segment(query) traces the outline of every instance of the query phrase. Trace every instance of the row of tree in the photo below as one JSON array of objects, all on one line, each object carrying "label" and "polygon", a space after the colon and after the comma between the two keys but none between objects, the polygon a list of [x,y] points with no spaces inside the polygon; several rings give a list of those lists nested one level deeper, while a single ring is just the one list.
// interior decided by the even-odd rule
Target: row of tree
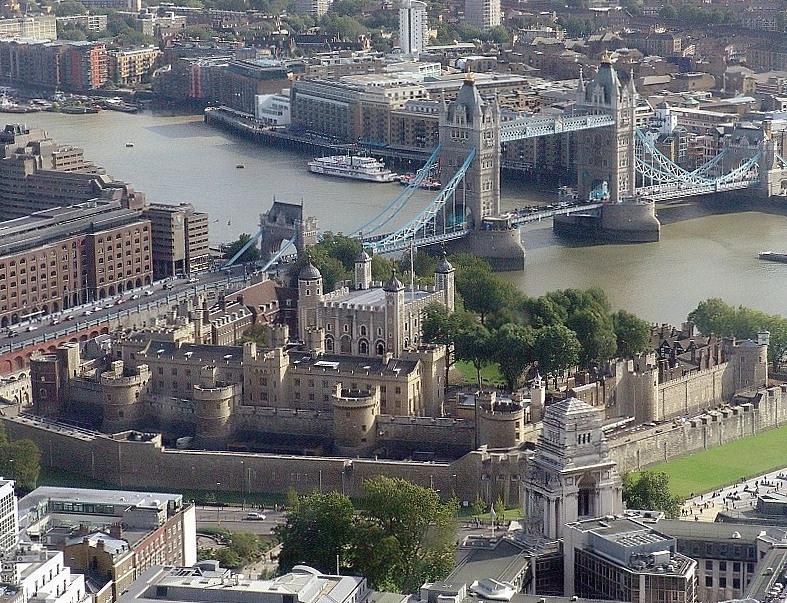
[{"label": "row of tree", "polygon": [[285,524],[276,528],[276,535],[282,547],[279,557],[279,572],[289,572],[294,565],[305,563],[327,573],[338,571],[366,577],[370,586],[377,590],[412,593],[424,583],[443,579],[453,567],[458,504],[454,501],[442,502],[435,490],[417,486],[405,480],[378,476],[364,482],[364,495],[356,507],[348,497],[337,492],[312,494],[295,499],[289,510]]},{"label": "row of tree", "polygon": [[777,315],[768,314],[762,311],[742,306],[732,306],[718,298],[712,298],[700,303],[697,308],[690,313],[688,319],[695,324],[702,333],[708,334],[713,333],[720,336],[732,336],[756,340],[758,332],[764,329],[770,332],[769,360],[773,363],[774,370],[778,370],[779,364],[787,353],[787,318]]},{"label": "row of tree", "polygon": [[424,341],[445,344],[449,351],[449,366],[456,360],[468,361],[475,367],[479,381],[481,369],[492,362],[498,365],[509,389],[515,389],[530,368],[555,378],[574,366],[597,366],[615,356],[630,356],[647,351],[650,347],[650,324],[623,310],[612,312],[605,294],[601,289],[578,290],[570,289],[552,292],[537,298],[528,297],[516,289],[514,284],[494,273],[486,262],[468,254],[460,254],[451,258],[456,268],[456,286],[460,300],[459,309],[450,314],[444,306],[436,304],[427,308],[422,327]]}]

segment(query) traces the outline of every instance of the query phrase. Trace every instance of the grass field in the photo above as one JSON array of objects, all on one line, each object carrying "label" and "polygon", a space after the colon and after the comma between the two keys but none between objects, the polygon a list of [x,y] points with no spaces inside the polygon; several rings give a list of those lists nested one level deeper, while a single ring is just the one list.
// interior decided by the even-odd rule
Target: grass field
[{"label": "grass field", "polygon": [[[498,385],[504,383],[497,364],[491,364],[484,367],[481,371],[481,377],[484,384],[489,385]],[[454,366],[461,375],[465,383],[473,384],[477,384],[477,376],[475,368],[471,363],[463,361],[457,361]]]},{"label": "grass field", "polygon": [[700,494],[737,481],[741,479],[760,475],[773,470],[787,467],[787,425],[754,436],[750,436],[719,447],[681,457],[671,461],[650,467],[647,470],[666,473],[670,478],[670,488],[673,494],[686,498],[692,493]]}]

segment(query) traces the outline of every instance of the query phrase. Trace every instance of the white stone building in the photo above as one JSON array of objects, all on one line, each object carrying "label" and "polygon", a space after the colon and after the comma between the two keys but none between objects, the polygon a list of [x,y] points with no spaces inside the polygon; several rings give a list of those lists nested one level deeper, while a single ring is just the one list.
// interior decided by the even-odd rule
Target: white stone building
[{"label": "white stone building", "polygon": [[355,263],[353,287],[340,287],[329,293],[324,292],[322,275],[312,263],[302,269],[298,278],[299,299],[298,306],[298,329],[300,341],[307,342],[310,330],[324,329],[326,353],[351,356],[383,356],[388,353],[398,358],[405,350],[416,348],[421,342],[421,320],[424,308],[433,302],[441,303],[453,311],[454,303],[454,267],[444,258],[436,269],[434,286],[418,288],[407,287],[394,275],[383,285],[371,281],[371,257],[362,251]]},{"label": "white stone building", "polygon": [[465,0],[465,20],[468,24],[480,29],[484,30],[501,25],[501,5],[500,0]]}]

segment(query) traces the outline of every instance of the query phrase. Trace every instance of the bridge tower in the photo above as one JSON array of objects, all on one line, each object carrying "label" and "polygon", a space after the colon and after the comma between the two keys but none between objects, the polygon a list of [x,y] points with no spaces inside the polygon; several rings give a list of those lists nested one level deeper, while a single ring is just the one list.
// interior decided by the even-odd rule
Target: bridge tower
[{"label": "bridge tower", "polygon": [[577,186],[580,199],[587,199],[595,190],[598,195],[606,181],[610,202],[619,202],[625,197],[633,195],[635,184],[635,122],[634,116],[638,97],[632,78],[624,87],[611,63],[611,54],[604,53],[597,75],[586,84],[580,79],[577,102],[578,109],[589,114],[609,114],[615,118],[616,126],[577,132]]},{"label": "bridge tower", "polygon": [[461,207],[472,231],[465,239],[456,243],[455,248],[485,258],[494,269],[508,271],[524,269],[525,250],[522,246],[518,229],[512,226],[510,219],[500,215],[500,173],[501,161],[500,138],[500,111],[496,98],[482,99],[472,73],[468,73],[455,99],[441,108],[439,124],[440,157],[441,179],[445,184],[458,172],[473,149],[475,154],[456,193],[457,207]]},{"label": "bridge tower", "polygon": [[442,180],[446,182],[460,169],[471,150],[476,149],[475,158],[467,170],[462,188],[465,207],[470,213],[473,227],[479,230],[485,217],[497,217],[500,212],[500,150],[499,135],[500,113],[496,99],[485,100],[481,98],[472,73],[468,73],[455,99],[441,110],[439,125],[439,140],[442,147],[440,162]]}]

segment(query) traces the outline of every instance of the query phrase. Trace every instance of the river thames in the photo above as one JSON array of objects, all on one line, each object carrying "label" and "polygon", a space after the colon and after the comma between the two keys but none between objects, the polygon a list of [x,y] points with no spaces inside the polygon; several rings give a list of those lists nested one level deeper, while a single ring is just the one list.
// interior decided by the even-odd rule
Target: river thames
[{"label": "river thames", "polygon": [[[293,202],[303,201],[307,215],[317,216],[323,229],[349,232],[373,217],[402,190],[396,184],[373,184],[324,178],[306,172],[306,156],[244,142],[205,125],[200,117],[145,113],[134,115],[105,111],[95,115],[31,114],[22,116],[2,115],[7,123],[24,120],[29,126],[45,128],[58,142],[83,146],[87,157],[105,168],[114,178],[130,182],[152,200],[171,203],[190,202],[211,215],[211,241],[234,239],[240,232],[256,233],[259,214],[268,209],[274,197]],[[692,204],[658,210],[664,224],[660,243],[633,245],[567,245],[552,234],[551,221],[529,226],[522,232],[527,254],[525,271],[507,274],[526,294],[535,296],[557,288],[597,286],[603,288],[614,306],[630,310],[650,321],[680,323],[699,301],[712,296],[787,316],[787,265],[759,261],[756,254],[762,250],[787,250],[787,211],[720,213],[713,206]],[[503,186],[503,207],[508,208],[555,199],[553,191],[505,180]],[[434,193],[419,191],[402,214],[401,221],[413,216]]]}]

